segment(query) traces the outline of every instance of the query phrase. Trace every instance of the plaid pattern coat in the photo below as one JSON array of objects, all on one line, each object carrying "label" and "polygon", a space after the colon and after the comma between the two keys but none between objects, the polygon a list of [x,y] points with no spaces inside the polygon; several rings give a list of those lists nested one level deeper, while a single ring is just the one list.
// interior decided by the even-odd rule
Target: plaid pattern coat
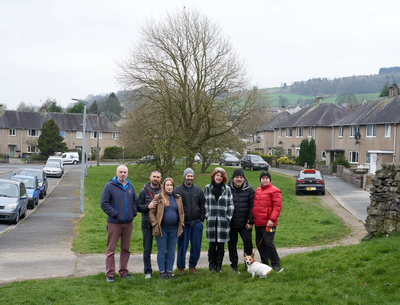
[{"label": "plaid pattern coat", "polygon": [[205,198],[205,202],[206,232],[206,238],[208,242],[228,242],[230,239],[230,222],[233,215],[234,209],[233,197],[230,188],[225,185],[222,186],[222,191],[220,197],[216,203],[215,197],[212,193],[213,188],[212,184],[208,184],[205,188],[204,194]]}]

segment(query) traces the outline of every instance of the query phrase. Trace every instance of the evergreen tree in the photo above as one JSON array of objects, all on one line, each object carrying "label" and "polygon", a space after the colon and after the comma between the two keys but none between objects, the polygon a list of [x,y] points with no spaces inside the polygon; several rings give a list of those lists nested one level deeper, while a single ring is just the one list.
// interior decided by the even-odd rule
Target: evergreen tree
[{"label": "evergreen tree", "polygon": [[41,134],[38,140],[38,147],[40,150],[40,155],[47,157],[53,155],[57,151],[63,152],[68,149],[66,145],[63,141],[64,139],[59,133],[60,129],[53,119],[51,119],[43,123]]},{"label": "evergreen tree", "polygon": [[63,112],[63,108],[55,102],[52,102],[48,108],[47,111],[50,112],[56,112],[61,113]]},{"label": "evergreen tree", "polygon": [[298,161],[300,166],[304,166],[305,162],[307,162],[309,151],[308,152],[309,143],[308,139],[303,139],[300,145],[299,157]]},{"label": "evergreen tree", "polygon": [[97,112],[99,109],[98,105],[96,101],[96,99],[91,105],[89,108],[89,111],[87,111],[91,114],[97,114]]},{"label": "evergreen tree", "polygon": [[67,113],[82,113],[83,115],[84,109],[84,104],[80,102],[78,102],[74,104],[74,106],[68,109],[67,108]]},{"label": "evergreen tree", "polygon": [[113,93],[111,93],[107,100],[101,104],[101,112],[108,120],[113,121],[118,121],[124,108],[121,105],[119,101],[117,96]]},{"label": "evergreen tree", "polygon": [[310,169],[314,165],[316,158],[316,146],[314,138],[312,138],[309,143],[308,148],[308,156],[307,163]]}]

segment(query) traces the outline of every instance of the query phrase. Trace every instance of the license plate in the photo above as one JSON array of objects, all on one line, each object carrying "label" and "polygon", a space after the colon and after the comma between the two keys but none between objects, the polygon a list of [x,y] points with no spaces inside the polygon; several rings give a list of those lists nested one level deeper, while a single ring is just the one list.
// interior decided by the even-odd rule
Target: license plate
[{"label": "license plate", "polygon": [[316,189],[316,187],[307,187],[306,190],[309,191],[315,191]]}]

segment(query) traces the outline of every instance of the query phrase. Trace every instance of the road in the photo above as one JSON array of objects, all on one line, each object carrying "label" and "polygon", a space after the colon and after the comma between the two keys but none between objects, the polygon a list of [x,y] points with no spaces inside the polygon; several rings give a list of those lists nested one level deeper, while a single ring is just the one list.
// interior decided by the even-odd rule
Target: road
[{"label": "road", "polygon": [[[6,165],[0,164],[0,179],[8,179],[15,173],[16,173],[23,168],[39,169],[43,169],[43,164],[4,164]],[[39,199],[39,204],[33,209],[28,209],[27,213],[25,217],[29,217],[29,215],[33,213],[37,208],[46,198],[54,189],[60,182],[62,178],[48,177],[48,186],[47,195],[44,199]],[[12,228],[16,225],[12,225],[6,222],[0,221],[0,234]],[[68,165],[63,168],[65,172],[71,168],[78,167],[82,166],[80,165]]]}]

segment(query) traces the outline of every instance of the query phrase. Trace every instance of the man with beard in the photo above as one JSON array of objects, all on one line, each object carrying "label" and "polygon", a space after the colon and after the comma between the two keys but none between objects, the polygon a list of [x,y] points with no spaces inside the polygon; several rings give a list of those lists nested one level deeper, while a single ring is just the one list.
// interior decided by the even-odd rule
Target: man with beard
[{"label": "man with beard", "polygon": [[203,224],[205,217],[205,210],[204,206],[205,202],[205,198],[202,189],[193,183],[194,177],[194,171],[190,168],[185,169],[183,176],[184,178],[184,183],[176,187],[174,191],[175,194],[179,194],[182,198],[185,217],[185,225],[183,229],[183,233],[178,240],[178,245],[177,266],[179,270],[179,274],[183,274],[185,267],[186,253],[190,242],[191,247],[189,261],[189,272],[193,273],[197,273],[197,268],[196,270],[197,263],[200,257],[202,238],[203,230]]},{"label": "man with beard", "polygon": [[141,221],[143,240],[143,259],[144,267],[145,279],[150,279],[152,275],[151,258],[152,247],[153,241],[152,228],[150,223],[149,214],[149,210],[157,206],[157,201],[153,200],[156,194],[159,194],[161,191],[161,173],[156,170],[151,173],[150,178],[150,182],[146,183],[143,187],[139,194],[138,199],[138,212],[142,213],[142,221]]}]

